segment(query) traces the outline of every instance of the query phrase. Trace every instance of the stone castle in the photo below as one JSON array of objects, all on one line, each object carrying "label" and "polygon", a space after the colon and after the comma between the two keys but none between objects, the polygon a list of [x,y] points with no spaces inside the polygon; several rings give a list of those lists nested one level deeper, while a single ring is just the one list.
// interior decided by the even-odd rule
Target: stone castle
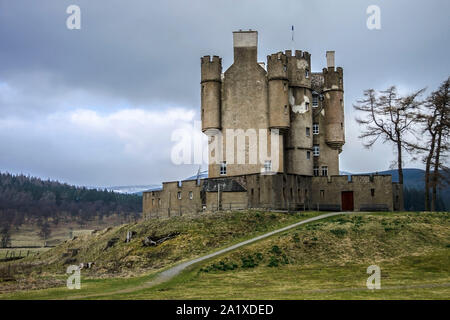
[{"label": "stone castle", "polygon": [[233,31],[234,53],[234,63],[222,74],[222,60],[217,56],[206,56],[201,58],[201,108],[202,130],[209,138],[209,157],[208,178],[163,183],[163,189],[145,192],[143,198],[143,212],[145,217],[157,217],[251,208],[293,210],[311,209],[333,211],[345,210],[368,211],[378,210],[389,211],[402,209],[402,186],[393,182],[390,175],[360,175],[348,177],[339,175],[339,155],[345,142],[343,72],[342,67],[335,67],[335,52],[331,51],[326,52],[327,67],[320,72],[311,72],[311,55],[307,52],[287,50],[267,56],[267,65],[257,61],[257,31]]}]

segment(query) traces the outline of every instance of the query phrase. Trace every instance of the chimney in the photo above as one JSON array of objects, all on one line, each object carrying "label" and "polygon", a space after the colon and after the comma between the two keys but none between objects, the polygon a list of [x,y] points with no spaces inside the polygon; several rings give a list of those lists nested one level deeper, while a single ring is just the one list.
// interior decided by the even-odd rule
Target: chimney
[{"label": "chimney", "polygon": [[328,51],[326,52],[327,66],[329,68],[334,68],[335,66],[335,51]]},{"label": "chimney", "polygon": [[233,35],[234,59],[235,63],[250,62],[257,63],[257,41],[258,35],[257,31],[251,31],[253,30],[245,31],[240,30],[233,32]]}]

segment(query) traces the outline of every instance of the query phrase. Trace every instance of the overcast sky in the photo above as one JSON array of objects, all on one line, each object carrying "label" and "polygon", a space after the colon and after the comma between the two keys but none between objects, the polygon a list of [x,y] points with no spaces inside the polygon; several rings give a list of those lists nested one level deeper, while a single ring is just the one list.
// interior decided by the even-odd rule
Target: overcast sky
[{"label": "overcast sky", "polygon": [[[446,0],[411,1],[401,0],[310,1],[206,0],[151,1],[145,0],[69,0],[0,0],[0,171],[29,174],[80,185],[100,186],[148,184],[188,177],[197,171],[198,165],[173,165],[169,157],[175,142],[170,140],[173,130],[191,127],[200,117],[200,57],[208,54],[221,55],[225,70],[232,62],[232,31],[250,28],[259,32],[258,61],[265,61],[268,54],[291,48],[291,25],[295,25],[295,48],[312,53],[312,71],[320,71],[326,64],[325,51],[336,50],[336,64],[344,68],[346,126],[346,143],[340,157],[341,171],[366,172],[387,169],[394,158],[391,145],[379,144],[371,150],[363,149],[357,137],[359,131],[352,106],[366,88],[383,89],[395,83],[403,93],[424,87],[435,89],[450,73],[449,49],[450,2]],[[66,28],[67,7],[73,3],[81,8],[81,30],[70,30]],[[368,30],[366,8],[374,4],[381,8],[381,30]],[[421,167],[420,163],[407,162],[406,167]]]}]

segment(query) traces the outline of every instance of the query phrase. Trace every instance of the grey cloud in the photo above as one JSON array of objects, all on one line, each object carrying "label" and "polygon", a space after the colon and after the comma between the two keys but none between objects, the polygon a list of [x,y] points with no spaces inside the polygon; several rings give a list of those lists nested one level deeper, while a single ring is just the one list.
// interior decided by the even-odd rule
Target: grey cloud
[{"label": "grey cloud", "polygon": [[[427,86],[434,88],[450,74],[450,62],[448,58],[450,21],[448,17],[450,6],[449,1],[377,1],[371,0],[265,1],[243,0],[218,1],[204,0],[153,1],[139,0],[130,1],[116,0],[103,1],[73,0],[8,1],[0,0],[0,118],[35,116],[37,122],[43,115],[80,108],[91,109],[101,112],[113,112],[123,108],[166,109],[172,105],[198,111],[199,102],[200,57],[207,54],[221,55],[226,69],[232,62],[232,30],[253,28],[259,31],[259,60],[264,61],[267,54],[292,48],[290,26],[295,24],[295,48],[312,53],[313,70],[321,70],[325,63],[325,50],[336,50],[336,63],[344,68],[347,132],[352,134],[341,155],[342,170],[364,171],[385,169],[388,161],[382,152],[361,151],[361,144],[354,136],[357,132],[352,104],[368,88],[382,89],[394,83],[411,90]],[[69,170],[79,177],[77,182],[89,184],[94,171],[101,176],[95,181],[106,181],[108,165],[98,167],[86,160],[73,169],[67,164],[68,152],[55,141],[54,147],[45,151],[54,156],[53,164],[50,156],[48,167],[40,166],[16,147],[16,156],[0,157],[0,169],[26,171],[29,167],[39,174],[62,176]],[[7,151],[6,145],[43,145],[46,141],[35,141],[27,130],[17,131],[15,136],[0,136],[0,148]],[[67,30],[66,25],[66,8],[72,4],[80,5],[82,12],[82,30]],[[366,28],[366,7],[377,3],[381,8],[382,30],[371,31]],[[117,180],[134,182],[140,180],[137,173],[130,173],[126,157],[113,160]],[[136,172],[161,165],[167,158],[151,163],[135,163]],[[174,177],[169,170],[150,178],[160,180]],[[154,146],[156,154],[162,144],[171,145],[166,135],[166,140]],[[79,153],[87,153],[86,146],[76,144]],[[114,141],[107,140],[102,142],[115,149]],[[190,174],[192,167],[175,172]],[[5,85],[17,94],[5,93]],[[386,146],[378,146],[379,150],[387,151]]]}]

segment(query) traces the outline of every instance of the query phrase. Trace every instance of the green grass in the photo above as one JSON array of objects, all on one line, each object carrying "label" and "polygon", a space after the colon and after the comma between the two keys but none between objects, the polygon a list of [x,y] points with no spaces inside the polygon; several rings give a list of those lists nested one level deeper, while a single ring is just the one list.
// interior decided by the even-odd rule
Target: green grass
[{"label": "green grass", "polygon": [[[139,287],[162,269],[156,270],[143,277],[124,279],[82,279],[82,290],[71,290],[60,288],[15,293],[0,296],[5,299],[56,299],[73,298],[96,299],[373,299],[450,299],[450,226],[449,213],[376,213],[368,215],[355,215],[333,217],[307,224],[238,249],[193,266],[168,282],[149,288]],[[367,267],[374,264],[381,267],[381,290],[370,290],[366,289]],[[291,218],[287,215],[280,224],[287,224]],[[256,213],[252,211],[246,219],[253,219]],[[228,238],[229,244],[237,241],[236,237]],[[216,249],[223,246],[221,240],[216,242]],[[127,288],[135,288],[131,291],[120,291]]]}]

